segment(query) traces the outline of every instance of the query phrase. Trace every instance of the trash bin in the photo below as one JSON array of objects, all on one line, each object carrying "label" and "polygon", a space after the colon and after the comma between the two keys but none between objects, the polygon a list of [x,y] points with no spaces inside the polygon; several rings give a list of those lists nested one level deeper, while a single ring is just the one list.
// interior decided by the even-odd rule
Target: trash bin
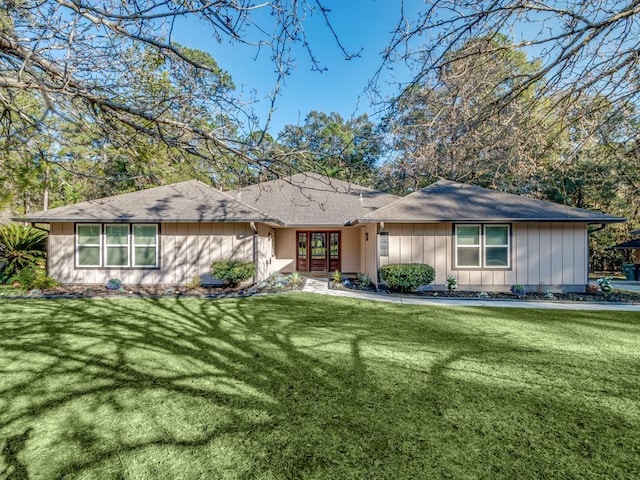
[{"label": "trash bin", "polygon": [[628,264],[626,264],[626,263],[622,265],[623,270],[623,274],[625,275],[627,281],[633,281],[637,279],[637,272],[636,267],[640,265]]}]

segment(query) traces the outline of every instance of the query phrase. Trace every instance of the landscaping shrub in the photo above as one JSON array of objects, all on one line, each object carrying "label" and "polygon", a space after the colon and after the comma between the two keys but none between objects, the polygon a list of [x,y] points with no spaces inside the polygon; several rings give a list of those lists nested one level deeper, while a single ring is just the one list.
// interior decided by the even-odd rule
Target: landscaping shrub
[{"label": "landscaping shrub", "polygon": [[411,292],[420,286],[432,283],[435,278],[435,271],[432,266],[425,264],[389,264],[391,265],[380,266],[379,271],[380,276],[386,283],[390,290],[405,293]]},{"label": "landscaping shrub", "polygon": [[524,286],[520,284],[513,284],[510,288],[511,293],[515,295],[519,298],[521,298],[525,296],[526,292]]},{"label": "landscaping shrub", "polygon": [[294,272],[290,274],[289,274],[287,278],[287,281],[289,285],[295,286],[299,286],[303,284],[304,284],[304,279],[298,272]]},{"label": "landscaping shrub", "polygon": [[187,288],[192,289],[196,289],[202,286],[202,279],[200,275],[195,275],[187,284]]},{"label": "landscaping shrub", "polygon": [[0,274],[0,283],[6,283],[23,269],[40,266],[43,267],[45,262],[47,239],[47,233],[29,226],[15,224],[10,224],[0,225],[0,264],[3,264]]},{"label": "landscaping shrub", "polygon": [[232,287],[243,281],[255,276],[255,264],[251,262],[243,262],[231,260],[229,261],[223,261],[213,262],[211,265],[213,276],[219,279],[227,281]]},{"label": "landscaping shrub", "polygon": [[34,266],[21,269],[19,273],[12,277],[11,281],[18,283],[21,289],[25,290],[40,289],[40,290],[53,288],[59,285],[58,281],[48,276],[43,268]]},{"label": "landscaping shrub", "polygon": [[113,291],[122,289],[123,285],[121,280],[116,278],[113,278],[109,279],[105,286],[107,290],[111,290]]}]

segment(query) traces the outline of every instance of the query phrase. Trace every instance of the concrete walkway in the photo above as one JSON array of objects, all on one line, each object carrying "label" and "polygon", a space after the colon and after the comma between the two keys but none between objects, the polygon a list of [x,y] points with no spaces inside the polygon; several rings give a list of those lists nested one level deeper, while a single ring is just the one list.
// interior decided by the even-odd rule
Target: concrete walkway
[{"label": "concrete walkway", "polygon": [[615,280],[611,282],[613,288],[619,290],[624,290],[632,292],[640,293],[640,281],[631,281],[619,280]]},{"label": "concrete walkway", "polygon": [[[581,302],[543,301],[504,300],[494,299],[465,299],[404,296],[362,292],[346,289],[329,289],[327,279],[307,278],[303,292],[373,301],[411,305],[438,306],[518,308],[555,309],[581,311],[629,311],[640,312],[640,304]],[[638,287],[640,293],[640,281]]]}]

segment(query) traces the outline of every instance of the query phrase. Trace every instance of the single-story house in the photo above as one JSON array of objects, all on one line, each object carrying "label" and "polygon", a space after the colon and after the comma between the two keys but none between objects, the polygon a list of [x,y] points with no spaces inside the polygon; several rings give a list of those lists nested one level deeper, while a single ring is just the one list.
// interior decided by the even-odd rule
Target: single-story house
[{"label": "single-story house", "polygon": [[184,284],[210,269],[211,261],[233,259],[256,262],[258,281],[276,272],[322,272],[365,273],[378,283],[378,266],[395,263],[428,263],[436,269],[433,289],[445,289],[447,276],[456,276],[460,290],[507,290],[516,282],[531,290],[584,291],[588,272],[588,225],[622,222],[623,218],[443,180],[402,198],[314,173],[300,174],[231,191],[223,192],[194,180],[23,215],[15,220],[50,224],[48,274],[64,283],[99,284],[116,277],[129,284]]}]

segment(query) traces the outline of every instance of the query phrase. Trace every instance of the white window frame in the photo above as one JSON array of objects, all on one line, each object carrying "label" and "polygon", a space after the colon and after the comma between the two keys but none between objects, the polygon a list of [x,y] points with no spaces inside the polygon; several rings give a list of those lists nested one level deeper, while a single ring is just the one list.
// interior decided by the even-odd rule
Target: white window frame
[{"label": "white window frame", "polygon": [[[511,268],[512,245],[511,244],[511,224],[465,224],[455,224],[454,235],[454,269],[476,269],[503,270]],[[479,228],[479,245],[458,245],[458,227],[475,227]],[[486,231],[487,227],[507,227],[507,245],[487,245],[486,240]],[[487,266],[487,248],[505,248],[507,251],[507,265],[491,266]],[[458,248],[468,248],[479,249],[479,265],[459,265],[458,256]]]},{"label": "white window frame", "polygon": [[[130,232],[131,242],[131,250],[132,268],[149,269],[158,268],[159,264],[159,224],[143,224],[139,223],[137,224],[132,224]],[[141,244],[139,245],[135,243],[135,226],[142,226],[147,227],[151,226],[155,227],[155,242],[154,246],[155,250],[155,261],[154,265],[136,265],[136,246],[150,246],[145,244]]]},{"label": "white window frame", "polygon": [[[454,252],[455,260],[454,262],[455,268],[461,269],[472,268],[478,269],[482,268],[483,261],[482,246],[483,229],[481,224],[455,224],[455,243]],[[458,227],[478,227],[478,239],[479,243],[476,245],[458,245]],[[458,249],[461,248],[474,249],[478,250],[478,257],[479,261],[478,265],[459,265],[458,254]]]},{"label": "white window frame", "polygon": [[[131,228],[130,224],[122,223],[110,223],[103,225],[103,234],[104,238],[103,243],[103,266],[111,268],[129,268],[131,264]],[[107,263],[109,247],[127,247],[127,263],[124,265],[112,265]],[[109,244],[107,238],[107,228],[112,226],[119,227],[123,227],[123,226],[127,228],[127,240],[126,244]]]},{"label": "white window frame", "polygon": [[[482,253],[483,251],[483,259],[482,257],[483,268],[490,269],[506,269],[511,268],[511,226],[508,224],[483,224],[483,233],[481,241],[483,244]],[[507,231],[507,236],[506,234],[507,241],[506,245],[487,245],[486,240],[486,231],[487,227],[506,227]],[[507,265],[492,266],[488,266],[486,261],[487,255],[487,248],[505,248],[507,252]]]},{"label": "white window frame", "polygon": [[[103,241],[102,236],[103,229],[101,223],[77,223],[75,230],[75,250],[76,258],[75,262],[77,267],[84,268],[89,268],[102,267],[102,255],[103,251],[102,242]],[[79,227],[83,227],[85,226],[97,226],[99,229],[98,239],[99,239],[97,244],[79,244],[80,237],[79,232]],[[98,255],[98,264],[92,265],[84,265],[80,264],[80,247],[98,247],[99,250]]]}]

